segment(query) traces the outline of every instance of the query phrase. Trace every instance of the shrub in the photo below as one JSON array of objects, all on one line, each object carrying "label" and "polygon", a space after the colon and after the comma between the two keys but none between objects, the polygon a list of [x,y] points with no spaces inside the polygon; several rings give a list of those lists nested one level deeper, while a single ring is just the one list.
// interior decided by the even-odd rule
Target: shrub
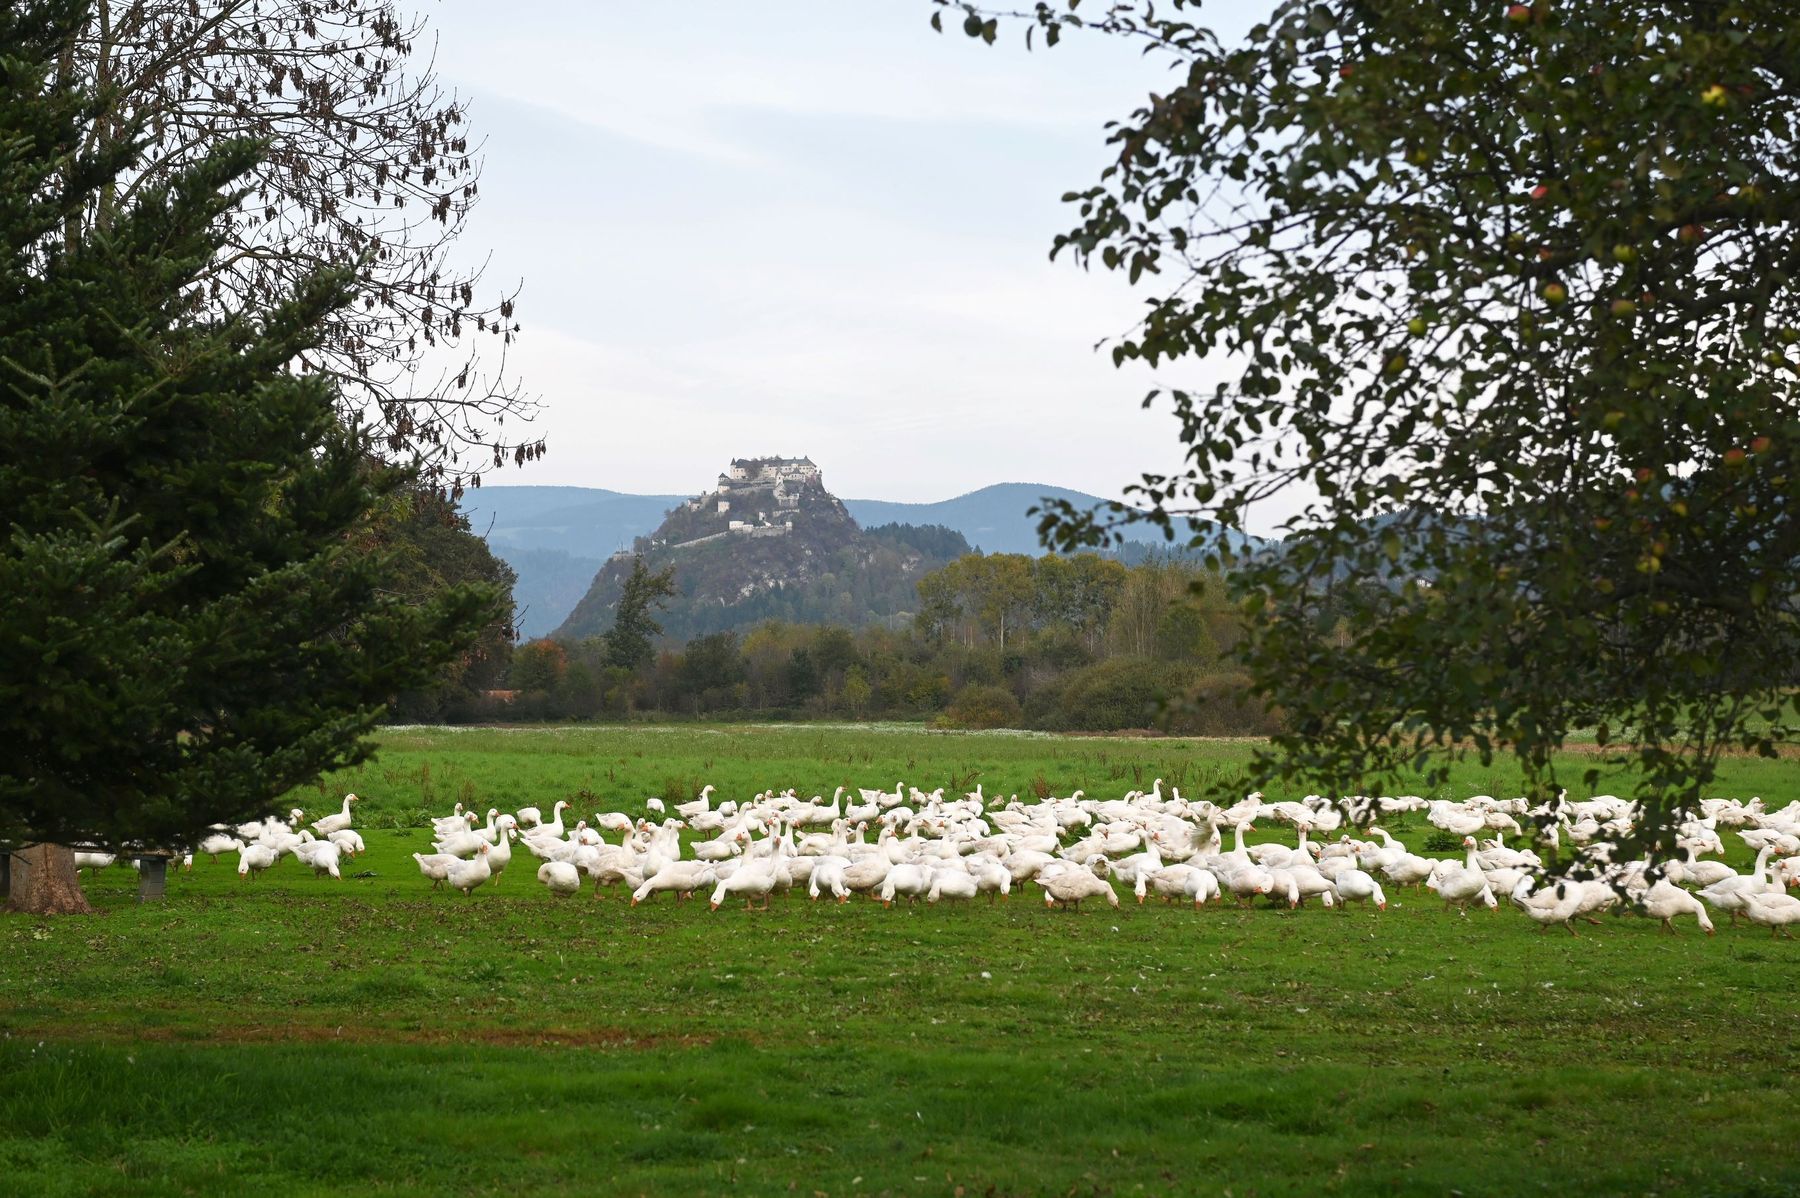
[{"label": "shrub", "polygon": [[1219,736],[1267,736],[1280,730],[1280,718],[1249,692],[1250,682],[1248,675],[1236,673],[1220,673],[1188,679],[1170,703],[1168,718],[1171,731],[1194,735]]},{"label": "shrub", "polygon": [[1074,672],[1064,682],[1054,704],[1044,719],[1047,726],[1055,729],[1077,731],[1108,731],[1156,726],[1162,701],[1171,691],[1168,668],[1144,659],[1115,659]]},{"label": "shrub", "polygon": [[1436,852],[1451,852],[1463,850],[1463,837],[1449,831],[1439,829],[1433,831],[1427,838],[1425,845],[1427,851]]},{"label": "shrub", "polygon": [[1012,692],[1002,687],[984,684],[971,684],[963,687],[943,714],[935,723],[941,727],[969,729],[986,729],[1018,726],[1021,722],[1022,712],[1019,702]]}]

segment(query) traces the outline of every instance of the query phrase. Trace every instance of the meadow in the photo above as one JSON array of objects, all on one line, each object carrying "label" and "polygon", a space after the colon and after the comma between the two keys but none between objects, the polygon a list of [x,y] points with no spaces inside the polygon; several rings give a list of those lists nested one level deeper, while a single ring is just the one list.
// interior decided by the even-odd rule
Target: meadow
[{"label": "meadow", "polygon": [[[407,855],[425,845],[424,812],[575,801],[570,819],[714,782],[725,797],[780,785],[829,796],[836,784],[1112,796],[1161,778],[1190,790],[1233,774],[1249,750],[1236,742],[926,733],[913,727],[388,729],[377,759],[295,797],[315,817],[353,790],[368,851],[335,883],[285,862],[253,883],[239,882],[229,857],[171,878],[166,902],[139,906],[129,868],[88,875],[97,918],[0,919],[0,1171],[7,1192],[41,1194],[898,1194],[1251,1194],[1800,1193],[1800,1123],[1791,1064],[1800,1054],[1800,946],[1747,926],[1673,936],[1631,916],[1548,936],[1510,909],[1459,917],[1424,893],[1395,893],[1386,912],[1144,906],[1047,913],[1032,885],[1006,903],[888,909],[777,898],[768,914],[688,903],[551,898],[522,853],[500,883],[467,897],[428,888]],[[1732,760],[1719,792],[1783,803],[1800,795],[1795,761]],[[1449,793],[1507,792],[1508,775],[1469,767]],[[1422,849],[1426,826],[1395,829]]]}]

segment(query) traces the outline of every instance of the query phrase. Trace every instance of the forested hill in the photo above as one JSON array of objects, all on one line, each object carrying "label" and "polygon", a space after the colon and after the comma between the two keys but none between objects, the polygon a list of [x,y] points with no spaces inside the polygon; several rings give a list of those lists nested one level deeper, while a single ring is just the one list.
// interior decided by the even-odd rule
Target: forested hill
[{"label": "forested hill", "polygon": [[[561,624],[585,593],[610,555],[653,533],[669,512],[689,498],[681,495],[635,495],[597,488],[558,486],[490,486],[467,492],[461,505],[473,528],[518,575],[515,596],[522,633],[528,637],[542,636]],[[1039,553],[1035,518],[1025,514],[1045,498],[1065,498],[1083,508],[1102,504],[1102,498],[1065,488],[1030,483],[1002,483],[936,503],[904,503],[879,500],[842,500],[842,506],[864,530],[887,524],[944,527],[960,534],[970,546],[989,552]],[[1163,543],[1154,529],[1130,529],[1131,537],[1146,545]]]},{"label": "forested hill", "polygon": [[[677,504],[649,536],[637,538],[632,547],[653,570],[673,566],[678,595],[659,618],[669,639],[681,641],[716,632],[748,628],[773,618],[798,623],[829,623],[849,627],[902,622],[917,608],[917,579],[969,551],[968,541],[952,529],[891,524],[868,530],[860,528],[843,503],[825,489],[820,472],[809,462],[772,459],[746,463],[748,478],[721,481],[719,489]],[[634,555],[621,552],[605,561],[565,622],[554,631],[559,638],[579,639],[603,633],[613,622],[613,610]]]}]

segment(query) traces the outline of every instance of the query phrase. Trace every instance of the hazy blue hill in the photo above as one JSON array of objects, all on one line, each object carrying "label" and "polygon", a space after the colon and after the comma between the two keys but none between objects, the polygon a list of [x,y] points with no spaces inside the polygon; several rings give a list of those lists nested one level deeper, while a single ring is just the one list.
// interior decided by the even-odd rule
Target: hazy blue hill
[{"label": "hazy blue hill", "polygon": [[670,509],[685,501],[686,495],[634,495],[596,488],[557,486],[488,486],[465,493],[461,505],[476,533],[485,535],[497,553],[512,547],[556,550],[574,557],[602,559],[656,529]]},{"label": "hazy blue hill", "polygon": [[559,550],[495,545],[494,550],[516,573],[514,590],[518,624],[524,636],[530,639],[546,635],[557,627],[587,592],[595,576],[604,564],[604,559],[572,556]]},{"label": "hazy blue hill", "polygon": [[[1006,483],[985,487],[958,497],[933,503],[908,503],[874,500],[845,499],[844,504],[863,527],[892,523],[947,526],[963,534],[970,543],[987,553],[1042,553],[1036,534],[1037,517],[1025,515],[1045,498],[1066,499],[1084,510],[1106,502],[1094,495],[1046,484]],[[1160,533],[1150,528],[1131,528],[1126,533],[1129,540],[1161,543]]]}]

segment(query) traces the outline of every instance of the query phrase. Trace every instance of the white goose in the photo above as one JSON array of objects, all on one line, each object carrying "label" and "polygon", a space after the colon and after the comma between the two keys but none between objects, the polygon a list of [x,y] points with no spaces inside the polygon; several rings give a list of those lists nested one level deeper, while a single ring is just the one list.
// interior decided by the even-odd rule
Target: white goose
[{"label": "white goose", "polygon": [[843,871],[843,883],[852,892],[869,894],[878,890],[884,882],[892,864],[886,855],[877,853],[868,856],[854,863]]},{"label": "white goose", "polygon": [[930,888],[930,875],[928,867],[908,862],[894,865],[887,873],[881,885],[879,897],[884,907],[890,906],[896,897],[906,898],[910,903],[926,895]]},{"label": "white goose", "polygon": [[245,846],[242,841],[228,833],[216,832],[202,839],[196,849],[197,852],[209,856],[215,863],[222,853],[239,851]]},{"label": "white goose", "polygon": [[432,881],[434,890],[447,880],[451,866],[462,859],[454,855],[446,853],[426,854],[414,853],[412,855],[422,875]]},{"label": "white goose", "polygon": [[1521,880],[1509,900],[1540,925],[1540,931],[1546,931],[1552,926],[1560,924],[1566,928],[1572,937],[1578,935],[1570,922],[1577,912],[1583,900],[1581,887],[1574,884],[1558,884],[1533,894],[1533,879],[1528,877]]},{"label": "white goose", "polygon": [[300,844],[295,847],[294,854],[302,863],[312,869],[316,875],[328,876],[341,881],[340,862],[340,850],[333,841],[312,839],[310,833],[305,833]]},{"label": "white goose", "polygon": [[1772,846],[1765,846],[1758,854],[1752,875],[1731,875],[1701,890],[1699,896],[1718,908],[1729,912],[1733,924],[1745,908],[1745,896],[1750,893],[1761,893],[1778,890],[1780,885],[1765,876],[1768,860],[1775,850]]},{"label": "white goose", "polygon": [[529,839],[536,839],[541,836],[559,839],[565,835],[565,829],[561,817],[561,812],[571,805],[567,800],[560,800],[554,805],[551,822],[541,822],[532,829]]},{"label": "white goose", "polygon": [[1171,901],[1179,899],[1191,901],[1197,911],[1212,898],[1221,895],[1220,885],[1212,871],[1184,863],[1178,863],[1147,874],[1140,874],[1134,886],[1134,893],[1141,905],[1152,889],[1160,896]]},{"label": "white goose", "polygon": [[450,866],[446,880],[450,888],[461,891],[466,897],[491,878],[491,872],[487,860],[492,847],[484,843],[479,849],[473,859],[468,861],[458,860]]},{"label": "white goose", "polygon": [[498,839],[486,855],[494,886],[500,883],[500,876],[511,862],[513,857],[512,840],[516,833],[511,823],[513,816],[501,816],[503,822]]},{"label": "white goose", "polygon": [[677,815],[689,820],[710,810],[710,798],[715,788],[712,784],[706,784],[694,800],[676,805],[675,810]]},{"label": "white goose", "polygon": [[1671,920],[1678,914],[1692,914],[1706,934],[1713,935],[1715,929],[1703,903],[1688,892],[1667,879],[1662,879],[1648,889],[1639,901],[1638,908],[1647,917],[1659,920],[1662,927],[1672,933],[1676,931]]},{"label": "white goose", "polygon": [[1352,868],[1339,871],[1333,881],[1340,908],[1346,910],[1348,902],[1373,900],[1378,910],[1385,910],[1387,903],[1384,893],[1375,878],[1363,870]]},{"label": "white goose", "polygon": [[1307,861],[1296,858],[1289,858],[1289,864],[1269,869],[1275,892],[1287,895],[1290,907],[1301,906],[1308,897],[1319,896],[1324,906],[1331,907],[1335,902],[1335,889],[1331,881]]},{"label": "white goose", "polygon": [[312,827],[320,837],[327,837],[330,833],[350,828],[352,823],[351,805],[361,800],[352,792],[346,795],[340,812],[323,817],[313,822]]},{"label": "white goose", "polygon": [[1398,854],[1384,858],[1381,869],[1396,885],[1415,886],[1423,882],[1432,875],[1437,863],[1432,859],[1402,851]]},{"label": "white goose", "polygon": [[809,878],[808,889],[809,897],[816,901],[822,893],[828,893],[841,904],[847,902],[851,891],[845,883],[844,875],[851,863],[844,857],[828,856],[817,859]]},{"label": "white goose", "polygon": [[1112,875],[1124,884],[1135,886],[1140,874],[1153,873],[1162,869],[1165,863],[1162,857],[1158,840],[1154,835],[1145,838],[1146,847],[1143,851],[1132,854],[1112,863]]},{"label": "white goose", "polygon": [[1465,864],[1459,865],[1452,860],[1439,863],[1426,883],[1427,887],[1435,890],[1445,902],[1447,909],[1454,908],[1466,916],[1469,903],[1479,901],[1491,908],[1497,905],[1486,876],[1479,865],[1476,839],[1471,836],[1464,836],[1463,843],[1467,851]]},{"label": "white goose", "polygon": [[783,863],[785,847],[778,835],[775,839],[774,853],[770,856],[744,859],[739,867],[728,876],[721,877],[710,900],[710,908],[716,911],[728,895],[740,895],[744,897],[746,910],[751,909],[751,898],[761,897],[763,910],[768,910],[769,896],[777,881],[777,872]]},{"label": "white goose", "polygon": [[969,900],[975,897],[978,891],[976,878],[959,863],[947,863],[934,866],[930,872],[930,887],[926,896],[927,902],[934,904],[943,899]]},{"label": "white goose", "polygon": [[1005,864],[995,861],[989,861],[975,869],[974,876],[978,893],[989,894],[990,904],[996,900],[1003,901],[1009,898],[1012,881],[1011,873]]},{"label": "white goose", "polygon": [[488,811],[488,822],[485,828],[473,828],[441,838],[436,843],[437,851],[467,858],[474,854],[483,846],[492,847],[497,844],[501,830],[516,825],[516,821],[512,815],[501,815],[495,808]]},{"label": "white goose", "polygon": [[[1041,875],[1035,880],[1044,888],[1046,907],[1061,905],[1066,910],[1078,911],[1083,899],[1102,897],[1115,909],[1119,906],[1118,893],[1112,885],[1089,869],[1077,867],[1060,871],[1048,877]],[[1100,862],[1097,868],[1106,869],[1105,862]]]},{"label": "white goose", "polygon": [[576,867],[566,862],[545,862],[538,870],[537,879],[547,887],[553,895],[566,898],[574,894],[581,886],[580,874]]},{"label": "white goose", "polygon": [[633,892],[629,905],[634,907],[657,892],[670,891],[675,893],[678,902],[705,887],[717,882],[717,870],[711,863],[702,861],[674,861],[665,863]]},{"label": "white goose", "polygon": [[280,856],[273,847],[259,843],[245,845],[239,852],[239,863],[237,871],[241,879],[247,880],[276,864]]},{"label": "white goose", "polygon": [[1792,932],[1788,930],[1790,926],[1800,921],[1800,899],[1780,892],[1745,892],[1744,914],[1753,922],[1771,929],[1772,936],[1784,936],[1792,940]]},{"label": "white goose", "polygon": [[696,859],[706,861],[722,861],[742,853],[744,849],[744,842],[749,839],[749,832],[739,829],[710,840],[696,841],[691,846]]},{"label": "white goose", "polygon": [[453,815],[444,817],[434,817],[431,821],[434,838],[466,830],[478,817],[472,812],[466,812],[459,801],[455,806]]},{"label": "white goose", "polygon": [[1275,880],[1270,872],[1253,862],[1245,846],[1243,836],[1249,821],[1239,821],[1234,825],[1235,845],[1230,853],[1206,858],[1203,863],[1215,876],[1224,890],[1229,892],[1243,904],[1251,903],[1256,896],[1269,894],[1274,890]]},{"label": "white goose", "polygon": [[1684,859],[1669,864],[1668,877],[1676,883],[1687,882],[1704,888],[1735,875],[1735,871],[1723,862],[1701,860],[1694,845],[1686,845],[1684,849]]}]

